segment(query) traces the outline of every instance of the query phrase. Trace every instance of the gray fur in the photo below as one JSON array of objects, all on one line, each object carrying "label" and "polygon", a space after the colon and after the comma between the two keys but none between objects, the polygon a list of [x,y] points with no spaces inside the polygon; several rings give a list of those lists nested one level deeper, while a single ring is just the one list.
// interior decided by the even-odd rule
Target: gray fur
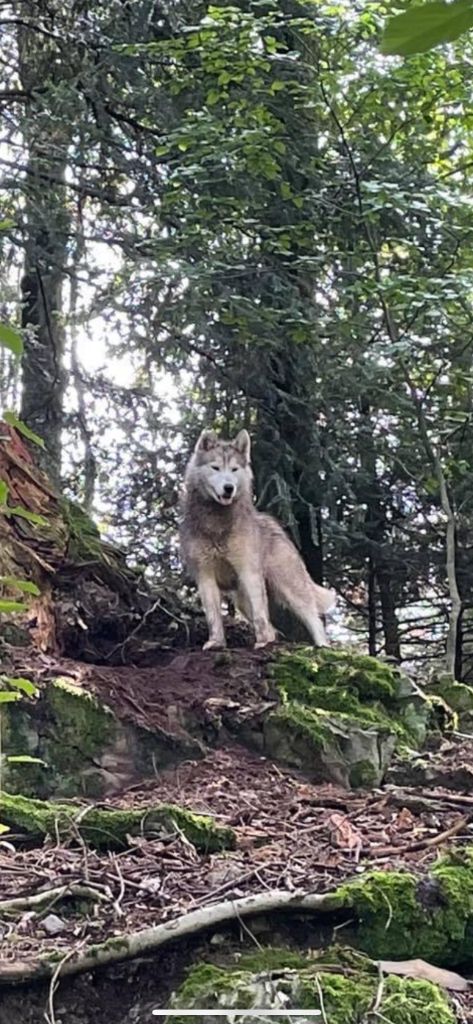
[{"label": "gray fur", "polygon": [[326,645],[325,633],[321,617],[335,602],[335,593],[319,586],[312,581],[297,550],[275,519],[256,510],[253,503],[253,477],[250,460],[250,438],[246,430],[242,430],[233,441],[222,441],[211,431],[205,430],[200,436],[186,470],[181,508],[180,543],[182,559],[197,584],[209,628],[209,638],[203,649],[225,647],[221,602],[222,594],[231,594],[238,609],[254,628],[257,648],[273,642],[277,637],[269,619],[268,591],[278,604],[288,607],[307,628],[316,646]]}]

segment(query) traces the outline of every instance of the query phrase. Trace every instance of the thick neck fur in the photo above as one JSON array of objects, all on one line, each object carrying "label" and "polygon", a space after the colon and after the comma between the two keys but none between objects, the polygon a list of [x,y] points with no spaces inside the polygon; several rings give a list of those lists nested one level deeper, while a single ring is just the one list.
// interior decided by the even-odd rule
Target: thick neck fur
[{"label": "thick neck fur", "polygon": [[191,479],[186,480],[185,486],[182,498],[182,516],[184,525],[186,520],[192,523],[193,534],[199,533],[216,541],[229,535],[235,525],[253,509],[253,499],[251,490],[243,493],[229,506],[223,506],[214,500],[204,495],[198,485]]}]

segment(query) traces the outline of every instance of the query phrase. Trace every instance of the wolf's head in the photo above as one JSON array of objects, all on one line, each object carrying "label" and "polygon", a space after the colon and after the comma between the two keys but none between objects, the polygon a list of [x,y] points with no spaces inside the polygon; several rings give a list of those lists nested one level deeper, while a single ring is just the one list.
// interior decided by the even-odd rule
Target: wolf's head
[{"label": "wolf's head", "polygon": [[230,506],[243,494],[251,494],[252,476],[250,461],[251,442],[247,430],[240,431],[234,440],[226,441],[219,439],[213,431],[204,430],[199,437],[187,470],[186,481],[188,487],[198,489],[201,494],[223,506]]}]

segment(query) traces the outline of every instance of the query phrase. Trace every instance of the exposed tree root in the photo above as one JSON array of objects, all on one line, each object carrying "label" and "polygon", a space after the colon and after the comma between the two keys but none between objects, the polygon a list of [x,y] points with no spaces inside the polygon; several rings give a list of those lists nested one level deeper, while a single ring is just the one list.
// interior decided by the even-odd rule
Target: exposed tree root
[{"label": "exposed tree root", "polygon": [[[95,968],[127,960],[154,951],[167,944],[254,914],[264,914],[282,910],[301,911],[313,913],[329,913],[340,908],[341,902],[336,893],[310,894],[282,891],[266,892],[221,903],[193,911],[169,922],[111,939],[93,946],[64,961],[60,976],[82,973]],[[2,963],[0,967],[0,984],[18,984],[51,977],[57,970],[57,958],[49,958],[26,963],[22,962]]]}]

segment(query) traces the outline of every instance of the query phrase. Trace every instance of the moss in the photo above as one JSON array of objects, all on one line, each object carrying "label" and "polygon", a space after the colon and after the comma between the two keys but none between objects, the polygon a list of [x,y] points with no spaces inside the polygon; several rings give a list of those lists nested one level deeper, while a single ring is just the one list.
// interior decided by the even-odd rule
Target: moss
[{"label": "moss", "polygon": [[395,977],[391,977],[387,980],[382,1005],[383,1016],[393,1024],[454,1024],[457,1018],[444,993],[427,981],[406,979]]},{"label": "moss", "polygon": [[93,559],[101,562],[104,561],[104,549],[98,528],[81,506],[67,498],[62,498],[59,502],[61,512],[69,531],[68,556],[74,562]]},{"label": "moss", "polygon": [[[318,977],[318,986],[309,978],[301,984],[303,1002],[298,1003],[302,1008],[321,1007],[320,991],[322,995],[326,1017],[330,1024],[363,1024],[370,1019],[370,1011],[373,1007],[377,992],[378,982],[368,974],[359,974],[355,977],[336,974],[321,973]],[[380,1015],[391,1024],[453,1024],[456,1018],[444,994],[431,983],[404,978],[388,977],[385,982],[379,1008]]]},{"label": "moss", "polygon": [[79,834],[87,843],[97,848],[125,848],[128,844],[128,836],[161,833],[169,834],[179,829],[196,848],[210,853],[235,846],[235,835],[232,829],[217,825],[211,817],[197,814],[177,806],[164,804],[154,807],[132,810],[120,810],[91,807],[85,809],[77,804],[51,803],[30,799],[23,796],[0,793],[0,821],[27,834],[42,837],[48,835],[73,838]]},{"label": "moss", "polygon": [[442,698],[450,708],[457,712],[473,712],[473,688],[467,684],[456,681],[450,675],[444,674],[435,679],[429,686],[429,690]]},{"label": "moss", "polygon": [[362,787],[368,789],[376,786],[378,781],[378,775],[372,764],[368,761],[360,761],[351,767],[350,774],[350,786],[354,788]]},{"label": "moss", "polygon": [[174,805],[163,805],[156,810],[152,809],[147,813],[153,820],[157,819],[158,823],[171,831],[175,831],[176,827],[181,830],[188,840],[199,849],[211,852],[234,849],[236,844],[236,835],[231,827],[217,826],[210,816],[198,814]]},{"label": "moss", "polygon": [[307,967],[307,957],[302,953],[292,950],[281,948],[268,947],[244,953],[239,957],[238,964],[239,971],[260,972],[265,971],[269,972],[284,969],[301,969]]},{"label": "moss", "polygon": [[[220,993],[230,992],[234,990],[236,978],[241,974],[236,971],[229,971],[208,963],[204,963],[191,968],[180,989],[174,1005],[181,1008],[194,1008],[202,998],[206,1009],[210,1009],[218,1005],[215,1001]],[[214,1000],[209,1003],[209,999]]]},{"label": "moss", "polygon": [[396,742],[390,723],[377,721],[376,728],[372,722],[369,726],[348,715],[305,706],[295,701],[283,705],[267,715],[263,725],[264,747],[266,753],[282,762],[309,772],[312,777],[320,781],[329,779],[343,785],[377,785],[381,782],[384,771]]},{"label": "moss", "polygon": [[400,701],[400,688],[399,677],[394,668],[373,658],[344,651],[322,649],[315,654],[312,648],[300,648],[293,651],[285,651],[277,655],[271,666],[271,670],[284,705],[289,708],[300,707],[310,708],[315,712],[326,711],[342,725],[351,722],[364,729],[380,729],[387,734],[395,735],[399,741],[412,739],[418,725],[418,714],[416,723],[405,721]]},{"label": "moss", "polygon": [[7,704],[0,717],[1,748],[5,753],[5,758],[2,764],[2,784],[14,793],[20,791],[29,796],[46,796],[49,791],[49,785],[53,772],[47,764],[21,762],[17,763],[8,761],[8,757],[23,756],[29,756],[39,758],[43,756],[38,733],[32,726],[32,722],[27,702],[22,702]]},{"label": "moss", "polygon": [[107,747],[113,744],[116,736],[117,724],[114,716],[108,708],[102,705],[89,693],[65,678],[59,678],[46,688],[44,698],[46,709],[51,711],[54,723],[53,734],[49,740],[50,758],[57,772],[66,775],[70,772],[76,780],[79,765],[101,757]]},{"label": "moss", "polygon": [[[206,1021],[205,1009],[259,1008],[264,1017],[263,1002],[267,1009],[281,1006],[281,1017],[274,1020],[282,1022],[286,1019],[283,1009],[320,1009],[322,996],[325,1018],[332,1024],[365,1024],[375,1003],[379,982],[376,965],[366,957],[353,951],[332,947],[313,957],[276,949],[261,950],[242,957],[238,968],[225,969],[208,964],[200,964],[192,969],[172,1001],[173,1009],[203,1008],[203,1016],[196,1021]],[[379,1016],[393,1024],[454,1024],[455,1018],[445,995],[429,982],[393,977],[387,977],[384,984],[378,1009]],[[176,1017],[175,1024],[184,1024],[185,1018]]]},{"label": "moss", "polygon": [[302,739],[310,744],[316,751],[324,749],[330,737],[328,718],[326,714],[319,714],[315,711],[297,704],[290,704],[277,709],[268,716],[267,725],[280,729],[282,738],[286,735],[288,743],[292,747],[294,739]]},{"label": "moss", "polygon": [[[282,652],[273,664],[276,681],[287,691],[288,696],[311,706],[326,707],[331,710],[346,710],[347,702],[357,708],[359,702],[371,704],[377,700],[384,705],[395,705],[398,694],[398,682],[395,670],[390,666],[372,657],[331,649],[319,649],[315,656],[313,648],[300,648],[291,652]],[[328,703],[320,703],[326,694],[331,694],[325,698]]]},{"label": "moss", "polygon": [[360,879],[340,886],[337,893],[344,905],[354,911],[358,925],[356,936],[357,945],[370,955],[390,959],[418,957],[440,965],[454,965],[473,956],[473,853],[466,851],[462,863],[443,860],[434,866],[429,876],[421,879],[407,872],[371,872]]},{"label": "moss", "polygon": [[359,973],[356,977],[327,973],[322,971],[308,972],[301,977],[297,1005],[302,1009],[321,1008],[322,1000],[327,1020],[332,1024],[358,1024],[362,1022],[373,1003],[376,985],[372,977]]}]

